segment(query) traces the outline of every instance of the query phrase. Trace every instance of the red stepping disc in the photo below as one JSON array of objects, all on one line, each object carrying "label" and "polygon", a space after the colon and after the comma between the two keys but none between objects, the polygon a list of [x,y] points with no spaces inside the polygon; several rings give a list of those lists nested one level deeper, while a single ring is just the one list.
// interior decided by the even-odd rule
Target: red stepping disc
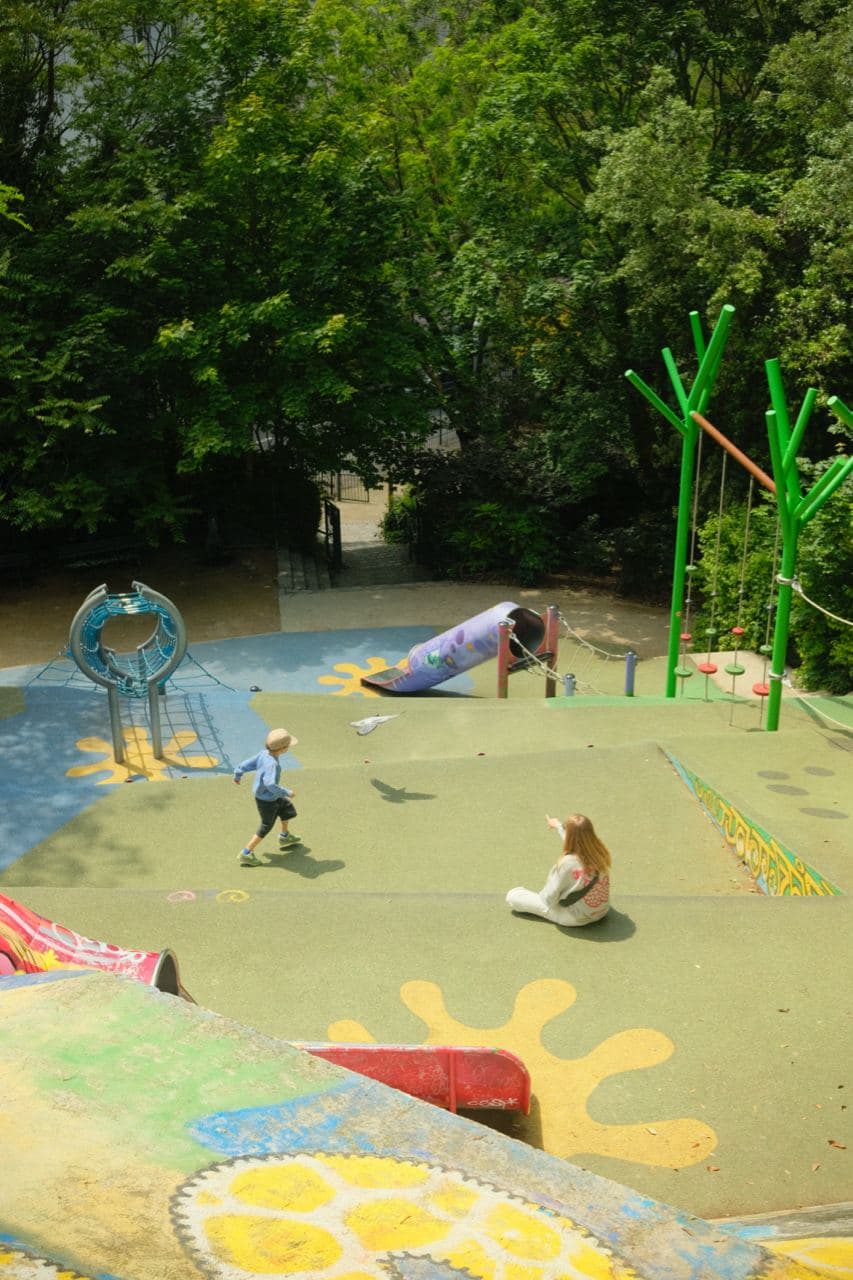
[{"label": "red stepping disc", "polygon": [[717,664],[706,662],[704,663],[698,664],[698,670],[702,673],[708,675],[712,675],[716,673],[718,669]]},{"label": "red stepping disc", "polygon": [[741,636],[745,634],[745,629],[739,626],[731,627],[731,634],[735,636]]},{"label": "red stepping disc", "polygon": [[753,685],[753,693],[760,697],[765,697],[769,696],[769,685],[765,683],[757,683]]}]

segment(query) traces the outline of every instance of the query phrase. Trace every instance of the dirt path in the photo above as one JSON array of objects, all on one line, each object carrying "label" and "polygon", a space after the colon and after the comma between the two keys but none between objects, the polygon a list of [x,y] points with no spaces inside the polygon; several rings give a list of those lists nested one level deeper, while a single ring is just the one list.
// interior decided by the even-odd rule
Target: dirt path
[{"label": "dirt path", "polygon": [[[206,566],[190,548],[171,548],[148,552],[141,563],[41,573],[31,585],[23,587],[5,580],[0,586],[0,668],[49,661],[66,647],[71,621],[90,591],[105,582],[112,591],[128,590],[134,580],[142,581],[174,602],[183,615],[191,642],[272,632],[280,629],[275,556],[272,549],[254,548],[239,550],[227,564]],[[150,619],[121,620],[123,642],[137,643],[151,631]],[[137,639],[132,627],[143,628]]]},{"label": "dirt path", "polygon": [[[190,644],[209,640],[273,633],[337,630],[424,624],[443,630],[506,599],[540,612],[555,603],[571,626],[592,643],[622,651],[631,646],[643,660],[666,653],[668,618],[666,609],[625,600],[605,591],[565,585],[532,589],[510,584],[430,582],[395,584],[392,575],[374,585],[279,595],[277,562],[274,548],[240,548],[225,564],[207,565],[194,548],[174,547],[147,552],[141,562],[79,570],[42,571],[31,585],[21,586],[7,579],[0,581],[0,668],[50,661],[66,648],[70,624],[89,592],[104,582],[111,591],[125,591],[137,579],[171,599],[184,617]],[[372,491],[369,503],[339,502],[345,546],[367,549],[380,541],[378,525],[387,506],[386,490]],[[105,641],[120,651],[134,647],[151,633],[150,617],[112,619],[105,629]],[[388,547],[392,557],[400,549]]]}]

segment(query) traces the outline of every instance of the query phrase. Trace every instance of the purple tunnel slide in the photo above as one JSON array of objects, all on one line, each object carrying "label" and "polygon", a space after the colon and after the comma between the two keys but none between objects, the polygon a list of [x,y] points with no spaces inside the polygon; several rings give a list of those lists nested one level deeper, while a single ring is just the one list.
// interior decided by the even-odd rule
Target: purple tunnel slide
[{"label": "purple tunnel slide", "polygon": [[497,656],[500,636],[499,623],[508,620],[514,624],[510,635],[509,648],[514,658],[521,659],[525,656],[521,646],[534,653],[539,649],[545,635],[545,626],[541,617],[534,611],[510,602],[503,602],[412,648],[404,663],[361,679],[361,685],[390,693],[405,694],[424,691]]}]

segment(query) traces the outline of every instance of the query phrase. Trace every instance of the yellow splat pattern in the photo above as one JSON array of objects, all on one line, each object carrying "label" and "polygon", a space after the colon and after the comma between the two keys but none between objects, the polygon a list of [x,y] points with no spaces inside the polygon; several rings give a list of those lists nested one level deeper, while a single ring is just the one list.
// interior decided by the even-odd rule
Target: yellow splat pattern
[{"label": "yellow splat pattern", "polygon": [[[334,690],[332,696],[349,696],[358,695],[366,697],[379,697],[378,691],[364,687],[360,684],[361,678],[373,676],[391,666],[384,658],[372,656],[367,659],[367,666],[361,667],[354,663],[339,662],[333,666],[333,671],[341,674],[335,675],[322,675],[317,678],[317,683],[323,685],[339,685]],[[401,669],[407,664],[404,659],[393,665]]]},{"label": "yellow splat pattern", "polygon": [[75,744],[80,751],[100,755],[99,760],[69,768],[65,776],[72,778],[104,773],[108,776],[98,780],[97,785],[112,785],[126,782],[132,777],[144,776],[150,782],[169,781],[168,769],[212,769],[221,762],[217,758],[206,755],[185,755],[185,749],[198,740],[197,734],[189,729],[176,732],[163,747],[163,758],[156,758],[147,731],[144,727],[132,726],[123,728],[125,762],[119,765],[114,761],[112,743],[100,737],[80,738]]},{"label": "yellow splat pattern", "polygon": [[[428,1032],[423,1044],[487,1045],[512,1052],[522,1059],[531,1075],[531,1087],[540,1109],[543,1149],[565,1159],[582,1154],[607,1156],[655,1167],[681,1168],[704,1161],[718,1144],[716,1134],[708,1124],[695,1118],[647,1119],[635,1124],[606,1124],[593,1119],[587,1110],[588,1099],[602,1081],[621,1072],[649,1068],[667,1060],[675,1049],[672,1041],[663,1033],[647,1028],[633,1028],[609,1037],[581,1059],[562,1059],[548,1052],[541,1042],[543,1026],[575,1004],[576,990],[568,981],[543,979],[529,983],[519,991],[510,1020],[501,1027],[471,1028],[448,1015],[441,989],[434,983],[414,980],[401,986],[401,1001],[426,1024]],[[360,1023],[344,1020],[330,1025],[327,1038],[334,1041],[368,1043],[375,1040]]]}]

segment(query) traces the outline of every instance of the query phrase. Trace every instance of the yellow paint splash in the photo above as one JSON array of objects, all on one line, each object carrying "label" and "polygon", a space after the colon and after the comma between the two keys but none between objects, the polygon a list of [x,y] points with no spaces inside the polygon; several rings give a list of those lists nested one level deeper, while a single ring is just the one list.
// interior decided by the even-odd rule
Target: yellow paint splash
[{"label": "yellow paint splash", "polygon": [[[674,1051],[673,1041],[651,1028],[635,1028],[613,1035],[580,1059],[563,1059],[549,1053],[540,1041],[543,1026],[575,1004],[576,992],[571,983],[546,978],[529,983],[519,991],[510,1020],[501,1027],[473,1028],[454,1020],[447,1011],[441,989],[434,983],[413,980],[401,986],[401,1001],[427,1025],[425,1044],[487,1045],[512,1052],[523,1060],[530,1074],[532,1091],[540,1107],[543,1149],[566,1159],[582,1154],[602,1155],[650,1166],[679,1169],[705,1160],[718,1144],[715,1132],[706,1123],[690,1118],[647,1120],[634,1124],[605,1124],[591,1118],[586,1105],[594,1090],[608,1077],[628,1071],[649,1068],[667,1060]],[[375,1040],[361,1024],[346,1020],[333,1023],[328,1030],[329,1040],[367,1043]]]},{"label": "yellow paint splash", "polygon": [[[853,1280],[853,1237],[814,1237],[795,1239],[758,1241],[765,1248],[810,1268],[809,1274],[840,1280]],[[787,1277],[790,1273],[781,1270],[779,1275]]]},{"label": "yellow paint splash", "polygon": [[[340,673],[339,675],[325,675],[317,677],[317,683],[323,685],[339,685],[331,696],[350,696],[379,697],[378,691],[360,685],[361,677],[369,677],[389,668],[390,664],[384,658],[372,656],[367,659],[367,667],[360,667],[354,663],[338,663],[333,666],[333,671]],[[398,668],[404,668],[406,659],[394,664]]]},{"label": "yellow paint splash", "polygon": [[125,762],[118,765],[113,758],[112,744],[102,738],[93,736],[79,739],[76,743],[78,750],[101,755],[100,760],[69,768],[65,775],[69,777],[83,777],[104,772],[108,775],[99,780],[96,785],[112,785],[126,782],[130,777],[141,776],[152,782],[168,781],[168,768],[187,769],[208,769],[216,767],[220,762],[217,758],[206,755],[185,756],[185,748],[198,740],[197,734],[191,730],[177,731],[164,746],[162,759],[155,757],[147,730],[141,727],[133,726],[123,728]]}]

